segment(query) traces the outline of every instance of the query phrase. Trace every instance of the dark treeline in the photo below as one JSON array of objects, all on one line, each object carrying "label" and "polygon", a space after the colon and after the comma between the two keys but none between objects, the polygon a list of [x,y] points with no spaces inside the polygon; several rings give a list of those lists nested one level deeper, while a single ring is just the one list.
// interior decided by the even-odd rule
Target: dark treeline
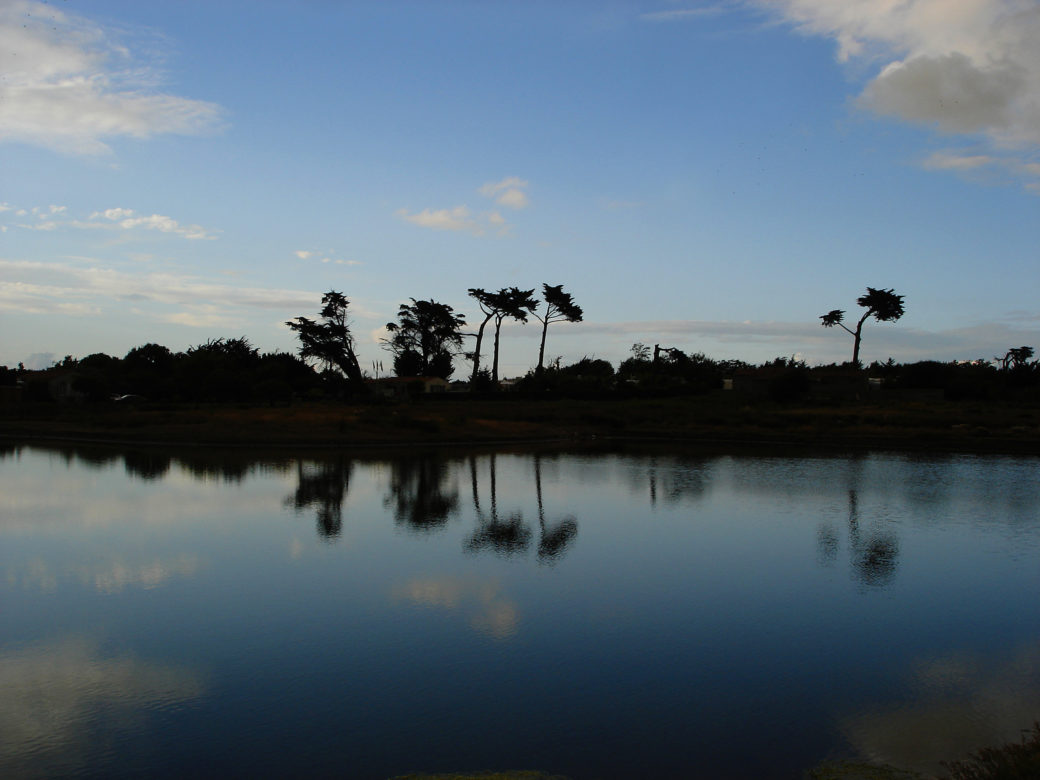
[{"label": "dark treeline", "polygon": [[[904,312],[903,297],[890,290],[870,288],[856,301],[864,310],[851,329],[844,324],[844,310],[834,310],[820,317],[825,327],[840,327],[853,337],[853,359],[849,363],[810,367],[797,359],[779,358],[756,366],[737,360],[718,360],[676,347],[636,343],[617,367],[605,360],[587,356],[566,366],[561,358],[544,359],[548,326],[555,321],[582,322],[583,312],[563,286],[543,284],[541,301],[532,289],[468,290],[481,312],[476,333],[463,332],[467,319],[444,303],[413,299],[399,307],[397,320],[387,323],[383,347],[393,356],[392,367],[398,380],[412,380],[388,388],[361,370],[349,317],[349,300],[339,291],[325,293],[317,320],[301,316],[286,323],[299,339],[298,353],[261,353],[245,337],[219,338],[177,353],[154,342],[133,348],[122,359],[98,352],[79,359],[68,356],[47,371],[0,367],[0,391],[25,401],[218,402],[285,404],[297,400],[416,396],[446,389],[460,357],[472,364],[467,382],[457,382],[450,388],[484,395],[507,390],[529,397],[629,397],[696,394],[726,388],[743,395],[784,402],[813,398],[861,398],[882,388],[954,400],[1035,397],[1040,383],[1040,367],[1030,346],[1014,347],[992,358],[958,362],[874,363],[864,369],[858,358],[863,326],[870,317],[882,323],[898,320]],[[508,320],[526,324],[530,316],[542,324],[537,363],[523,378],[503,381],[498,374],[502,323]],[[490,363],[482,362],[485,328],[490,324]],[[382,364],[372,364],[377,375]]]},{"label": "dark treeline", "polygon": [[[1040,393],[1040,367],[1026,346],[994,359],[959,362],[922,361],[913,363],[876,362],[863,369],[851,364],[834,364],[811,367],[800,361],[783,357],[756,365],[737,360],[715,360],[701,353],[687,353],[675,347],[651,347],[636,343],[629,357],[616,366],[605,360],[587,356],[567,366],[558,358],[497,389],[524,397],[650,397],[700,394],[725,388],[745,396],[780,402],[833,398],[863,398],[878,392],[951,400],[1035,399]],[[244,338],[217,339],[179,353],[154,343],[132,349],[122,358],[97,353],[78,359],[68,356],[50,369],[38,371],[0,367],[0,386],[20,386],[23,401],[133,402],[137,401],[253,403],[280,405],[295,401],[360,398],[345,375],[331,368],[314,368],[297,355],[279,352],[261,353]],[[477,384],[457,383],[455,389],[487,395],[494,387],[486,381]],[[410,395],[422,394],[422,386],[416,383]]]},{"label": "dark treeline", "polygon": [[47,371],[0,368],[0,384],[21,384],[23,401],[74,400],[92,402],[115,400],[129,402],[138,400],[192,402],[249,402],[286,403],[294,398],[321,397],[343,379],[339,375],[318,373],[302,359],[292,354],[278,352],[262,354],[244,338],[221,338],[178,352],[158,344],[147,344],[131,349],[122,359],[98,352],[79,359],[69,356]]}]

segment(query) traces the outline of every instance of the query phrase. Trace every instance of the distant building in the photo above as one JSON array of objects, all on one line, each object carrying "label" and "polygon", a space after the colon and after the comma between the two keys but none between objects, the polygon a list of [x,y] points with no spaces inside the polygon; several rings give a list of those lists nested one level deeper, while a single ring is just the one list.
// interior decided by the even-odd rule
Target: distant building
[{"label": "distant building", "polygon": [[420,395],[446,392],[450,386],[448,381],[439,377],[389,377],[368,380],[368,385],[374,393],[386,398],[406,398]]}]

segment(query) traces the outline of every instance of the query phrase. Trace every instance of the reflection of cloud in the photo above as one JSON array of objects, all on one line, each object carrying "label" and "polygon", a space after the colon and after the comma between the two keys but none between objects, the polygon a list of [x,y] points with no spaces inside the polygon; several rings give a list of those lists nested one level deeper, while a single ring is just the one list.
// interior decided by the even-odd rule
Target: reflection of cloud
[{"label": "reflection of cloud", "polygon": [[173,560],[165,562],[157,559],[149,563],[141,565],[128,565],[121,561],[113,561],[102,566],[93,568],[87,567],[80,570],[82,582],[93,585],[102,593],[116,593],[128,587],[154,588],[175,577],[191,577],[199,570],[199,558],[191,555],[183,555]]},{"label": "reflection of cloud", "polygon": [[[200,569],[200,560],[195,556],[186,554],[167,561],[156,559],[144,564],[129,564],[121,560],[114,560],[84,565],[77,568],[74,575],[83,585],[92,586],[102,593],[116,593],[128,588],[140,588],[149,589],[157,587],[176,577],[191,577]],[[55,592],[66,577],[64,572],[56,571],[41,559],[35,558],[28,561],[23,570],[13,567],[8,568],[6,579],[9,585],[45,592]]]},{"label": "reflection of cloud", "polygon": [[1019,741],[1022,730],[1034,722],[1040,709],[1040,645],[1040,641],[1023,647],[1009,657],[994,659],[970,653],[957,653],[924,661],[914,670],[913,685],[918,689],[913,704],[900,703],[889,709],[881,709],[857,715],[846,720],[844,730],[852,745],[869,760],[922,771],[936,771],[943,760],[956,760],[981,747]]},{"label": "reflection of cloud", "polygon": [[19,572],[15,567],[7,567],[6,582],[12,586],[19,586],[27,590],[37,590],[47,593],[57,591],[58,583],[57,578],[46,562],[39,558],[33,558],[27,562],[24,571]]},{"label": "reflection of cloud", "polygon": [[23,773],[39,776],[72,774],[87,761],[94,746],[108,742],[110,735],[98,732],[131,726],[150,709],[197,699],[203,694],[203,685],[195,674],[186,670],[144,662],[129,656],[118,658],[102,657],[95,643],[80,639],[69,639],[60,642],[27,646],[0,655],[0,775],[8,777]]},{"label": "reflection of cloud", "polygon": [[518,628],[519,614],[516,603],[500,595],[500,587],[498,582],[471,580],[448,576],[423,579],[414,579],[392,590],[393,599],[409,601],[418,606],[451,610],[464,609],[469,615],[472,629],[497,639],[506,639],[515,635]]}]

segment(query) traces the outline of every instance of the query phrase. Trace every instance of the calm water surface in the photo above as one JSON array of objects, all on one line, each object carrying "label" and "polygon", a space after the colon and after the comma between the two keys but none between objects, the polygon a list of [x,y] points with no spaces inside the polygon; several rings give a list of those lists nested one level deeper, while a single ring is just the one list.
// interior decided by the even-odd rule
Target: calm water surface
[{"label": "calm water surface", "polygon": [[409,771],[535,768],[581,778],[659,777],[794,778],[824,758],[860,757],[928,771],[976,746],[1016,738],[1040,716],[1040,465],[1037,459],[876,454],[845,457],[703,457],[675,454],[504,454],[276,459],[16,447],[0,452],[0,776],[178,776],[193,774],[383,778]]}]

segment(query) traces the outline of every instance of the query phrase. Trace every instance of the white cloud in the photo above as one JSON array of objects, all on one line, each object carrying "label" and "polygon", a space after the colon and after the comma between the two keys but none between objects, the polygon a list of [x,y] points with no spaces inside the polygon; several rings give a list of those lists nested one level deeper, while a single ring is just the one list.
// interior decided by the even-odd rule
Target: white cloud
[{"label": "white cloud", "polygon": [[980,135],[994,152],[1006,156],[1006,167],[1015,168],[1031,162],[1021,156],[1035,154],[1040,148],[1040,5],[1033,0],[843,0],[748,0],[753,4],[790,22],[805,33],[833,38],[838,45],[838,60],[846,61],[858,58],[878,63],[878,70],[857,98],[858,105],[876,114],[931,126],[942,133]]},{"label": "white cloud", "polygon": [[399,209],[396,213],[400,218],[418,226],[437,230],[460,231],[468,232],[478,235],[482,233],[481,228],[472,217],[468,208],[463,205],[447,209],[433,210],[428,208],[414,214],[409,214],[406,209]]},{"label": "white cloud", "polygon": [[[214,240],[216,236],[204,228],[198,225],[181,225],[178,221],[167,216],[156,214],[146,215],[137,215],[133,209],[113,208],[100,212],[96,212],[90,216],[91,220],[103,218],[115,223],[120,229],[127,230],[141,228],[179,235],[187,239],[195,239]],[[76,227],[87,227],[81,223],[69,223]]]},{"label": "white cloud", "polygon": [[[190,240],[212,240],[217,237],[214,232],[199,225],[184,225],[171,217],[159,214],[139,215],[134,210],[118,207],[92,213],[85,221],[72,219],[62,221],[51,218],[55,216],[64,216],[68,209],[63,206],[51,206],[45,209],[41,207],[34,207],[31,211],[37,218],[45,221],[34,223],[20,223],[16,227],[38,231],[51,231],[61,228],[119,230],[131,231],[138,228],[177,235]],[[28,217],[29,212],[20,208],[15,214]]]},{"label": "white cloud", "polygon": [[500,205],[515,209],[524,209],[529,203],[525,190],[530,183],[517,177],[507,177],[498,182],[491,182],[483,184],[478,191],[481,195],[493,199]]},{"label": "white cloud", "polygon": [[0,83],[0,141],[13,141],[46,147],[63,153],[93,155],[111,152],[105,140],[122,136],[145,138],[164,133],[194,134],[211,130],[218,124],[222,111],[213,103],[180,97],[158,91],[157,70],[118,41],[115,33],[76,15],[64,13],[53,5],[29,0],[9,0],[0,5],[0,50],[5,53],[4,79]]},{"label": "white cloud", "polygon": [[[474,215],[465,204],[443,209],[427,209],[411,214],[404,208],[397,210],[396,216],[417,226],[438,230],[465,232],[478,236],[490,231],[499,236],[508,236],[511,232],[511,228],[500,212],[495,210]],[[483,196],[492,199],[499,205],[516,210],[526,208],[530,203],[524,190],[528,187],[529,182],[518,177],[507,177],[497,182],[487,182],[477,190]]]},{"label": "white cloud", "polygon": [[318,258],[318,261],[323,264],[332,264],[346,266],[358,266],[363,265],[362,261],[339,259],[309,250],[296,250],[293,255],[302,260],[307,260],[313,257]]},{"label": "white cloud", "polygon": [[939,170],[956,170],[961,171],[972,170],[991,165],[996,162],[995,158],[989,155],[963,155],[947,152],[935,152],[922,163],[924,167]]}]

